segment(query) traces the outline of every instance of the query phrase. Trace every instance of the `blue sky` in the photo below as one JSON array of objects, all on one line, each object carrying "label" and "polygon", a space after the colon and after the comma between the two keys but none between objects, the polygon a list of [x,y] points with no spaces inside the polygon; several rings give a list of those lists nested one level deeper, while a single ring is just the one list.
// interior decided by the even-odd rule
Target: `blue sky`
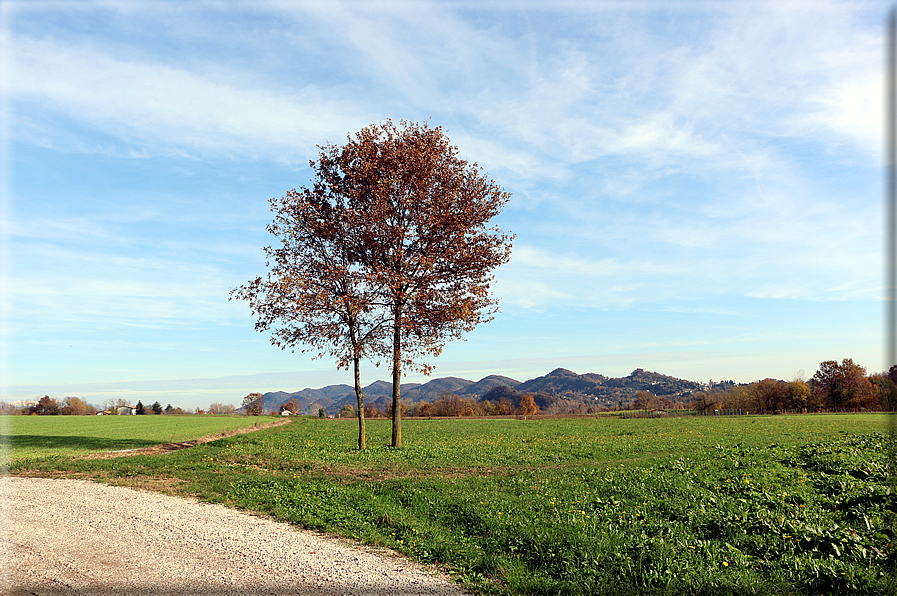
[{"label": "blue sky", "polygon": [[[437,376],[533,378],[560,367],[621,377],[640,367],[692,380],[811,377],[820,361],[850,357],[872,371],[882,370],[881,88],[885,2],[460,2],[29,2],[2,2],[2,71],[3,399],[77,395],[97,404],[112,397],[192,407],[237,402],[250,391],[293,390],[352,381],[331,362],[279,350],[258,332],[246,303],[228,301],[229,290],[263,273],[269,200],[308,183],[318,144],[343,142],[349,134],[390,117],[441,125],[466,160],[475,161],[513,197],[496,223],[517,235],[510,263],[497,270],[495,289],[503,312],[434,359]],[[390,376],[369,364],[361,371],[365,383]]]}]

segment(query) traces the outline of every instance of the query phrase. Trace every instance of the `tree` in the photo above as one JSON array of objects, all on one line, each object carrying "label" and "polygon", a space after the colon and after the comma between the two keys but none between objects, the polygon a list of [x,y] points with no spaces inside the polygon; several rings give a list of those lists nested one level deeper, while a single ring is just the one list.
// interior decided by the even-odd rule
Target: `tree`
[{"label": "tree", "polygon": [[46,395],[38,400],[38,403],[30,408],[31,413],[39,415],[58,415],[59,403],[54,399]]},{"label": "tree", "polygon": [[59,414],[66,415],[84,415],[88,414],[88,408],[92,410],[91,415],[96,413],[94,408],[79,398],[69,396],[71,397],[66,397],[62,406],[59,410]]},{"label": "tree", "polygon": [[338,370],[352,366],[359,414],[358,446],[361,451],[366,447],[364,405],[360,374],[360,359],[375,355],[386,326],[386,319],[375,311],[372,304],[373,296],[368,277],[354,259],[352,249],[353,230],[358,224],[353,212],[345,206],[345,197],[335,190],[321,165],[324,157],[317,163],[309,162],[316,176],[312,187],[289,191],[282,199],[271,199],[270,206],[275,215],[273,223],[266,229],[279,240],[276,247],[265,247],[266,263],[270,270],[266,279],[258,278],[232,291],[230,296],[247,301],[257,318],[256,331],[272,331],[271,342],[283,349],[305,346],[301,352],[317,352],[314,357],[321,357],[326,353],[336,358]]},{"label": "tree", "polygon": [[811,380],[812,390],[822,398],[824,404],[828,407],[840,410],[847,408],[865,408],[874,407],[876,390],[867,377],[865,368],[855,363],[849,358],[844,358],[840,364],[833,360],[822,362]]},{"label": "tree", "polygon": [[462,416],[468,405],[460,396],[449,392],[443,392],[440,396],[433,404],[435,407],[437,416],[458,417]]},{"label": "tree", "polygon": [[163,410],[161,404],[157,401],[152,404],[151,408],[154,414],[154,415],[158,415],[162,414]]},{"label": "tree", "polygon": [[886,411],[892,412],[897,411],[897,365],[893,365],[887,373],[881,373],[871,376],[870,380],[876,388],[878,396],[879,407]]},{"label": "tree", "polygon": [[788,401],[789,391],[788,384],[783,381],[767,378],[751,385],[749,393],[758,412],[763,413],[770,413],[784,408]]},{"label": "tree", "polygon": [[[259,416],[263,413],[264,403],[264,395],[260,393],[255,392],[249,394],[243,398],[243,401],[241,407],[244,411],[246,415],[255,416]],[[200,413],[198,409],[196,413]]]},{"label": "tree", "polygon": [[300,409],[300,404],[295,398],[291,398],[287,403],[281,404],[281,411],[287,411],[294,415],[299,413]]},{"label": "tree", "polygon": [[494,402],[485,399],[479,404],[482,411],[483,415],[490,416],[494,416],[497,412],[497,406]]},{"label": "tree", "polygon": [[[394,419],[393,408],[393,403],[387,403],[385,415],[386,417]],[[408,408],[407,404],[401,401],[401,410],[400,417],[404,417],[405,414]]]},{"label": "tree", "polygon": [[788,383],[788,399],[791,408],[798,410],[804,410],[808,405],[811,393],[809,385],[801,379],[796,379]]},{"label": "tree", "polygon": [[236,409],[234,405],[230,404],[225,404],[218,402],[214,402],[209,406],[208,411],[209,413],[215,415],[230,415],[234,413]]},{"label": "tree", "polygon": [[631,408],[638,410],[647,410],[653,408],[654,396],[650,391],[641,390],[636,392],[634,401]]},{"label": "tree", "polygon": [[413,361],[421,355],[438,356],[447,340],[457,338],[497,312],[496,302],[490,295],[491,271],[509,260],[512,236],[486,224],[501,211],[510,196],[482,173],[477,163],[471,164],[458,157],[458,149],[450,144],[441,128],[402,121],[399,126],[390,121],[361,130],[343,146],[324,146],[317,167],[318,178],[325,183],[327,192],[343,198],[355,224],[350,230],[351,260],[361,266],[379,307],[385,309],[391,330],[393,447],[402,447],[400,383],[404,367],[415,367],[428,374],[431,366]]},{"label": "tree", "polygon": [[339,411],[339,418],[351,418],[355,416],[355,409],[351,405],[347,404]]},{"label": "tree", "polygon": [[146,415],[147,411],[145,406],[142,403],[142,401],[138,401],[138,403],[136,407],[136,414],[139,415]]},{"label": "tree", "polygon": [[533,394],[526,393],[521,396],[518,409],[518,413],[524,417],[531,416],[537,413],[539,409],[535,402]]},{"label": "tree", "polygon": [[506,397],[499,398],[497,409],[499,415],[509,415],[514,413],[514,404],[510,399]]},{"label": "tree", "polygon": [[705,392],[701,391],[694,394],[689,404],[690,408],[700,411],[708,411],[718,409],[722,407],[722,397],[723,395],[717,392]]}]

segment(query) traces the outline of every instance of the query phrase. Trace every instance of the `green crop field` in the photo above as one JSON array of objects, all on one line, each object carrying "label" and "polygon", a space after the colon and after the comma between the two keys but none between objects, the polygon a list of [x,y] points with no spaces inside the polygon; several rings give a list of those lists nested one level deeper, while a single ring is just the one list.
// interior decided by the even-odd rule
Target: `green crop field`
[{"label": "green crop field", "polygon": [[0,420],[0,445],[10,459],[39,458],[50,456],[74,456],[97,452],[134,449],[170,442],[186,441],[223,432],[252,426],[259,422],[259,418],[248,417],[186,416],[2,416]]},{"label": "green crop field", "polygon": [[12,461],[11,473],[67,475],[196,496],[400,551],[415,559],[444,566],[477,592],[493,594],[892,594],[895,557],[893,487],[886,463],[890,441],[884,415],[810,415],[769,417],[638,419],[590,418],[531,420],[407,420],[402,427],[406,448],[389,450],[389,421],[368,421],[368,451],[355,451],[355,422],[297,418],[289,425],[225,439],[162,456],[143,456],[109,460],[80,460],[59,455]]}]

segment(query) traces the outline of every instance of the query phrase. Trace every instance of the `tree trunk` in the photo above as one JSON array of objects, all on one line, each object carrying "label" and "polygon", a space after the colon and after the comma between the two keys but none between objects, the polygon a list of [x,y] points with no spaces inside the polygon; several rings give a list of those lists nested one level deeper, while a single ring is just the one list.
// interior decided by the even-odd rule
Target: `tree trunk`
[{"label": "tree trunk", "polygon": [[401,371],[401,324],[402,306],[399,304],[394,307],[393,336],[393,388],[392,417],[393,421],[392,434],[392,447],[397,448],[402,448],[401,423],[401,398],[400,393]]},{"label": "tree trunk", "polygon": [[358,441],[358,447],[360,451],[366,449],[365,423],[364,402],[360,378],[359,359],[357,355],[353,358],[354,371],[355,391],[357,399],[358,409],[359,434]]}]

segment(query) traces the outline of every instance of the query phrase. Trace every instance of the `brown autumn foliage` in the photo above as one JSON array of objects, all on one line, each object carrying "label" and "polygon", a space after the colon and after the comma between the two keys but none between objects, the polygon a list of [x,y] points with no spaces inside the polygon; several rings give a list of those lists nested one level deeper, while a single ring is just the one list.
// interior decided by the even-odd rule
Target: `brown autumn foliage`
[{"label": "brown autumn foliage", "polygon": [[634,401],[631,406],[632,409],[644,410],[652,408],[652,403],[651,403],[655,396],[649,391],[640,390],[636,392]]},{"label": "brown autumn foliage", "polygon": [[897,378],[897,366],[887,373],[880,373],[867,376],[866,369],[847,358],[840,362],[829,360],[821,362],[817,371],[810,381],[806,382],[799,378],[789,382],[769,378],[749,384],[735,386],[729,389],[699,392],[692,395],[690,407],[700,410],[731,408],[747,410],[756,413],[871,410],[888,409],[897,402],[897,385],[891,375]]},{"label": "brown autumn foliage", "polygon": [[514,404],[510,399],[506,398],[501,398],[498,403],[497,408],[498,415],[510,415],[515,412],[515,408]]},{"label": "brown autumn foliage", "polygon": [[[244,410],[246,415],[259,416],[263,414],[264,400],[264,395],[260,393],[255,392],[249,394],[243,398],[242,407]],[[196,414],[204,413],[197,408]]]},{"label": "brown autumn foliage", "polygon": [[435,408],[434,416],[461,417],[466,410],[471,407],[469,401],[464,399],[457,395],[453,394],[444,394],[432,403]]},{"label": "brown autumn foliage", "polygon": [[810,383],[812,389],[825,408],[837,410],[854,409],[860,408],[869,409],[876,407],[879,401],[875,386],[867,377],[865,368],[855,363],[849,358],[844,358],[841,363],[831,360],[820,363],[819,368]]},{"label": "brown autumn foliage", "polygon": [[281,411],[287,411],[294,415],[299,413],[300,409],[300,404],[295,398],[291,398],[287,403],[281,404]]},{"label": "brown autumn foliage", "polygon": [[71,397],[66,397],[62,406],[59,408],[58,413],[62,415],[96,415],[96,408],[77,397]]},{"label": "brown autumn foliage", "polygon": [[518,414],[525,416],[531,416],[537,413],[539,409],[538,405],[536,405],[533,394],[525,393],[520,398],[518,410]]},{"label": "brown autumn foliage", "polygon": [[37,404],[29,407],[28,413],[32,415],[54,415],[58,414],[59,408],[59,402],[56,400],[46,395],[40,399]]},{"label": "brown autumn foliage", "polygon": [[897,384],[894,380],[897,376],[897,364],[886,373],[879,373],[869,377],[870,381],[874,386],[879,397],[879,404],[882,410],[887,411],[893,411],[897,410]]}]

